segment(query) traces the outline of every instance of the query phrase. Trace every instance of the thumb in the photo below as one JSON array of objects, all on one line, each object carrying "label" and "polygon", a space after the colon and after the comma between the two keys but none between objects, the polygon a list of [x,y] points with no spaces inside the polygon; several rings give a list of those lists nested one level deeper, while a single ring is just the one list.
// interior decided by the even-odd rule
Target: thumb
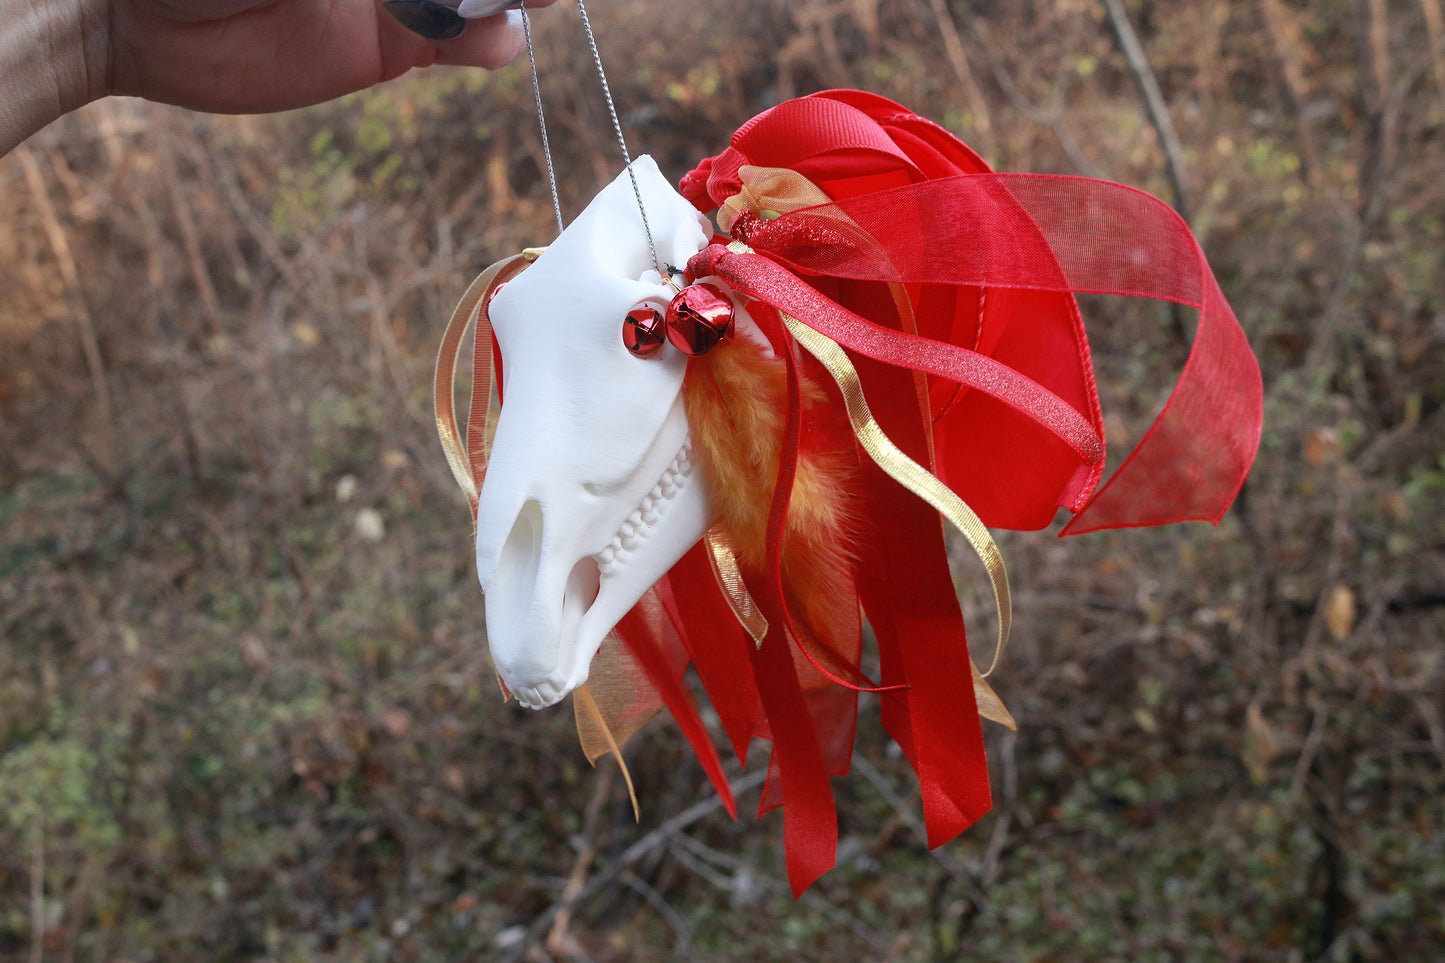
[{"label": "thumb", "polygon": [[517,56],[524,44],[521,12],[514,9],[478,20],[469,21],[461,35],[454,39],[433,41],[441,54],[440,62],[458,65],[467,65],[493,69],[507,64]]}]

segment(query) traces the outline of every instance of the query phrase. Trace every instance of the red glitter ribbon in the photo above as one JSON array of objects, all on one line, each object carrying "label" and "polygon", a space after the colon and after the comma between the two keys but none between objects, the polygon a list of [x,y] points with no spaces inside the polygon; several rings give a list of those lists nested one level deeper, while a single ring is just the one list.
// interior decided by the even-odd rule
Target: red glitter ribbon
[{"label": "red glitter ribbon", "polygon": [[[728,279],[774,303],[791,277],[791,301],[811,315],[803,319],[850,349],[943,377],[958,375],[930,364],[928,349],[894,336],[881,339],[875,326],[860,324],[839,306],[824,306],[798,273],[876,281],[1131,295],[1169,301],[1200,310],[1198,329],[1188,360],[1171,397],[1135,451],[1100,493],[1079,509],[1064,533],[1192,520],[1218,521],[1241,487],[1258,446],[1263,394],[1256,360],[1195,239],[1175,212],[1157,199],[1121,185],[1069,177],[988,174],[959,176],[863,195],[786,215],[767,226],[784,236],[780,222],[795,222],[788,231],[813,221],[836,232],[839,222],[851,223],[870,243],[806,249],[763,250],[769,231],[755,232],[753,246],[789,271],[776,271],[762,265],[715,265]],[[1053,400],[1041,394],[1031,401],[978,386],[1059,433]],[[953,345],[937,344],[933,361],[957,352]]]},{"label": "red glitter ribbon", "polygon": [[[880,97],[838,90],[782,104],[741,127],[728,149],[683,178],[683,193],[705,212],[737,193],[745,165],[793,170],[816,184],[834,202],[740,225],[752,253],[713,244],[691,260],[689,275],[719,277],[755,302],[751,313],[789,366],[789,411],[769,529],[768,578],[752,587],[771,626],[788,625],[779,556],[801,426],[793,348],[775,313],[785,312],[839,343],[850,355],[879,424],[902,452],[931,469],[992,527],[1042,528],[1061,505],[1075,514],[1064,534],[1194,519],[1218,521],[1240,488],[1258,446],[1263,395],[1257,363],[1190,230],[1164,203],[1130,188],[1080,178],[996,174],[945,130]],[[876,526],[857,546],[857,594],[879,641],[883,721],[919,774],[929,846],[938,846],[972,824],[991,804],[964,627],[936,514],[863,457],[859,482],[862,511]],[[844,728],[851,744],[852,714],[823,711],[784,631],[773,631],[755,651],[739,627],[716,627],[726,607],[696,551],[670,575],[685,644],[740,756],[754,736],[773,740],[774,758],[763,807],[783,803],[790,882],[798,894],[833,864],[838,827],[827,776],[847,768],[832,726]],[[1176,387],[1146,435],[1103,489],[1103,431],[1089,354],[1074,292],[1121,294],[1175,302],[1199,310],[1198,332]],[[907,309],[896,308],[889,286],[907,291]]]}]

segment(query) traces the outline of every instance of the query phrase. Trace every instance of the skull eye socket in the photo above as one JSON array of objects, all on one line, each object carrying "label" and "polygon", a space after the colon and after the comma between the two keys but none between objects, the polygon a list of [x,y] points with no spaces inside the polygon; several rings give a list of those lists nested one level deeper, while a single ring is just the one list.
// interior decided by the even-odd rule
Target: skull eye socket
[{"label": "skull eye socket", "polygon": [[622,335],[625,347],[635,356],[644,358],[656,356],[667,341],[663,311],[648,303],[643,303],[630,311],[624,318]]}]

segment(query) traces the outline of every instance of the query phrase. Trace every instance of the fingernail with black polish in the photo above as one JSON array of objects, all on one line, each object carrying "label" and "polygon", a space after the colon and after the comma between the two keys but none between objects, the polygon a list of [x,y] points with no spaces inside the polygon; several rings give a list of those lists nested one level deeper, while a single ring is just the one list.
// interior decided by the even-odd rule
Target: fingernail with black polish
[{"label": "fingernail with black polish", "polygon": [[431,40],[453,39],[461,35],[468,22],[451,7],[434,0],[385,0],[382,5],[395,19],[412,32]]}]

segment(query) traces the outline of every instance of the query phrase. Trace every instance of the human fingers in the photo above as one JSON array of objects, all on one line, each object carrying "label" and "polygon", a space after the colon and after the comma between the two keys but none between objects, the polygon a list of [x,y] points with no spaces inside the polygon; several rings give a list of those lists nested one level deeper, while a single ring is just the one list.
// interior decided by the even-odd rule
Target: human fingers
[{"label": "human fingers", "polygon": [[[462,0],[456,11],[463,17],[472,19],[489,16],[506,9],[520,6],[519,0]],[[551,5],[556,0],[526,0],[527,9],[539,8]]]},{"label": "human fingers", "polygon": [[382,6],[400,23],[417,35],[430,40],[451,39],[460,36],[466,28],[467,22],[453,7],[431,0],[384,0]]},{"label": "human fingers", "polygon": [[434,40],[434,44],[441,54],[438,62],[495,69],[508,63],[518,55],[524,45],[524,38],[520,11],[509,10],[483,19],[469,23],[461,35],[453,39]]},{"label": "human fingers", "polygon": [[[413,33],[432,41],[457,38],[464,32],[469,21],[486,19],[506,11],[520,9],[523,0],[459,0],[406,0],[383,0],[382,5],[391,16]],[[556,0],[528,0],[527,7],[538,8],[550,5]],[[255,2],[255,0],[235,0],[235,2]]]}]

